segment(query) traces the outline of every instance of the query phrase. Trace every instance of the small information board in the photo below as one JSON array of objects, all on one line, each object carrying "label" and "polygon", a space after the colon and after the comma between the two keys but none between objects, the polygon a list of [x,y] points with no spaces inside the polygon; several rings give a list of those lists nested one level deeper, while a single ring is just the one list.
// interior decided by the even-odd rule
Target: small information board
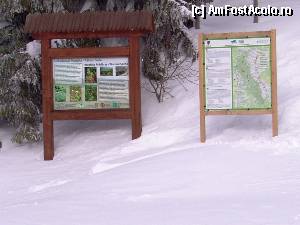
[{"label": "small information board", "polygon": [[263,32],[233,33],[211,34],[201,34],[199,38],[200,96],[201,137],[201,141],[205,143],[205,115],[247,115],[272,114],[273,118],[273,136],[277,136],[278,132],[277,111],[276,45],[276,35],[275,30]]},{"label": "small information board", "polygon": [[242,39],[232,39],[206,40],[204,45],[205,47],[205,62],[206,104],[206,110],[217,109],[272,109],[271,96],[271,45],[270,38],[244,38]]},{"label": "small information board", "polygon": [[123,57],[119,58],[91,58],[69,59],[53,59],[54,91],[54,110],[80,109],[106,109],[129,108],[129,80],[128,57]]}]

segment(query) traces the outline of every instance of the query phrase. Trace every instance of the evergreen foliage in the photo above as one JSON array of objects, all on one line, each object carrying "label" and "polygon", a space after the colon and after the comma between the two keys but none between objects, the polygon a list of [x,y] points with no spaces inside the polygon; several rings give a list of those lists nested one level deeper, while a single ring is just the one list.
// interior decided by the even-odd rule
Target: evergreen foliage
[{"label": "evergreen foliage", "polygon": [[0,120],[6,121],[12,126],[17,128],[12,140],[18,143],[27,142],[35,142],[40,140],[40,117],[41,101],[40,78],[40,64],[38,59],[33,59],[25,52],[26,44],[32,40],[29,35],[25,34],[23,29],[27,14],[37,12],[41,13],[46,12],[55,12],[63,9],[62,4],[59,0],[0,0],[0,20],[5,20],[8,24],[0,29]]},{"label": "evergreen foliage", "polygon": [[40,92],[40,69],[38,60],[34,60],[27,54],[16,51],[9,54],[2,55],[0,59],[0,119],[4,119],[12,126],[16,127],[16,133],[12,140],[18,143],[20,143],[24,141],[35,142],[41,139],[39,130],[40,120],[40,107],[41,103]]},{"label": "evergreen foliage", "polygon": [[28,36],[21,30],[10,24],[0,30],[0,55],[3,54],[8,54],[12,52],[17,49],[25,49],[26,45],[26,43],[30,40]]},{"label": "evergreen foliage", "polygon": [[24,25],[26,17],[28,13],[33,13],[37,12],[42,13],[55,12],[63,10],[63,5],[62,1],[58,0],[0,0],[0,13],[5,20],[15,25],[22,26]]},{"label": "evergreen foliage", "polygon": [[154,3],[149,5],[153,12],[155,20],[155,33],[149,35],[145,40],[145,44],[143,54],[143,60],[144,74],[148,79],[153,92],[156,96],[159,102],[163,101],[166,94],[170,94],[172,96],[169,84],[170,80],[175,80],[182,84],[183,82],[187,81],[194,71],[190,69],[193,61],[196,59],[196,51],[194,47],[188,31],[184,24],[185,15],[183,11],[181,11],[180,7],[175,1],[161,0],[160,2]]},{"label": "evergreen foliage", "polygon": [[65,39],[61,40],[56,40],[54,43],[57,48],[73,48],[90,47],[99,47],[103,46],[103,43],[101,39]]}]

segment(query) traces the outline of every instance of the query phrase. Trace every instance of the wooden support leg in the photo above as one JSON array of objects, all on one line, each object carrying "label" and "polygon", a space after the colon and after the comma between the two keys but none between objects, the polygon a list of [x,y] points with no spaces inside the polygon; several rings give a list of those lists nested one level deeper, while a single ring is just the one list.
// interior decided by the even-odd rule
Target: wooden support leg
[{"label": "wooden support leg", "polygon": [[53,121],[48,119],[49,118],[45,118],[43,121],[43,127],[44,145],[44,160],[53,160],[54,156],[54,148],[53,131]]},{"label": "wooden support leg", "polygon": [[278,112],[272,114],[272,133],[273,137],[279,136],[278,135],[278,117],[277,113]]},{"label": "wooden support leg", "polygon": [[203,38],[202,34],[199,34],[198,44],[199,54],[199,89],[200,109],[200,139],[201,143],[205,143],[206,139],[206,134],[205,115],[205,79],[204,74],[205,68],[204,70],[205,65],[203,61]]},{"label": "wooden support leg", "polygon": [[132,138],[133,140],[139,138],[141,135],[142,131],[141,118],[140,116],[136,116],[136,118],[133,118],[132,121]]},{"label": "wooden support leg", "polygon": [[277,93],[277,65],[276,46],[276,30],[271,30],[271,42],[272,62],[272,131],[273,137],[278,136],[278,112]]},{"label": "wooden support leg", "polygon": [[44,160],[53,160],[54,156],[54,139],[53,124],[53,120],[49,118],[50,111],[50,107],[52,98],[50,96],[50,98],[45,96],[43,99],[43,129],[44,149]]},{"label": "wooden support leg", "polygon": [[129,60],[130,66],[130,85],[131,85],[130,89],[130,93],[132,116],[131,121],[132,119],[132,139],[135,139],[141,136],[142,130],[141,108],[141,94],[140,73],[140,56],[139,41],[140,41],[138,36],[134,37],[136,36],[130,38],[130,56]]},{"label": "wooden support leg", "polygon": [[200,137],[201,143],[205,143],[206,141],[206,131],[205,116],[205,112],[200,112]]},{"label": "wooden support leg", "polygon": [[50,39],[43,39],[42,42],[42,84],[43,94],[42,92],[43,98],[43,127],[44,149],[44,160],[53,160],[54,156],[54,146],[53,125],[53,121],[50,117],[50,113],[52,112],[53,104],[53,100],[52,73],[51,60],[48,56],[47,53],[48,51],[51,47],[51,43]]}]

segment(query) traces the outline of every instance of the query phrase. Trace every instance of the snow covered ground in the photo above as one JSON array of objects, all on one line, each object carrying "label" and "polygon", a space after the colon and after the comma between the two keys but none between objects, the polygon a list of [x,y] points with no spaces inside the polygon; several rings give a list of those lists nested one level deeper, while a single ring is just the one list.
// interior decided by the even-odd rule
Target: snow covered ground
[{"label": "snow covered ground", "polygon": [[[0,225],[198,225],[300,225],[300,74],[299,70],[300,54],[299,1],[264,0],[264,4],[268,3],[275,6],[293,6],[296,16],[289,18],[262,18],[259,25],[252,24],[252,18],[210,18],[205,22],[201,32],[248,31],[277,29],[279,110],[280,136],[275,138],[271,138],[271,120],[270,116],[247,117],[209,117],[207,123],[207,144],[199,144],[199,115],[198,86],[190,84],[190,91],[184,91],[181,86],[174,89],[175,98],[170,98],[159,105],[151,94],[143,89],[143,134],[141,138],[131,142],[131,129],[129,121],[72,121],[55,123],[55,142],[56,156],[54,161],[48,162],[43,161],[43,143],[22,146],[11,143],[10,139],[12,130],[0,123],[0,138],[4,142],[0,154]],[[236,1],[225,1],[242,4],[249,1]],[[218,0],[220,4],[226,2]]]}]

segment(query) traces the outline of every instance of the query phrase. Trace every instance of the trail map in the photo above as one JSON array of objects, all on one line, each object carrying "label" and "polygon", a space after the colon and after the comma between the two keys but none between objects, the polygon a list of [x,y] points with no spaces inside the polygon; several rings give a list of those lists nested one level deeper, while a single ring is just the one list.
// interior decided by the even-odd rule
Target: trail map
[{"label": "trail map", "polygon": [[270,38],[249,38],[247,39],[229,39],[209,40],[205,41],[205,75],[206,97],[206,109],[267,109],[271,108],[271,85]]}]

